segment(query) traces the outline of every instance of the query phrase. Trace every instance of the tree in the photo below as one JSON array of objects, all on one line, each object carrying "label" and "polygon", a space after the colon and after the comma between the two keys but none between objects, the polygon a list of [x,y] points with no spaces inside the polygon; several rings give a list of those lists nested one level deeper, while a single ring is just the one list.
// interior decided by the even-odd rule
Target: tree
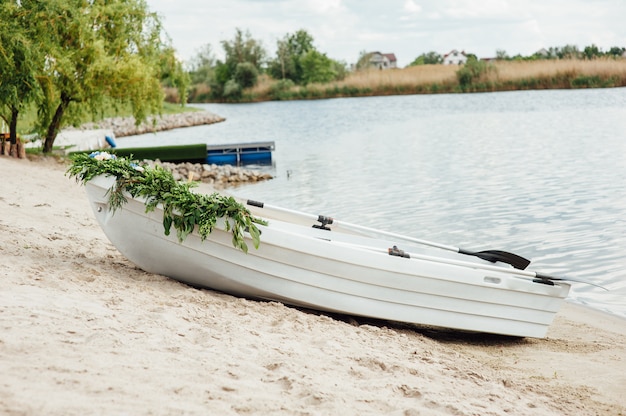
[{"label": "tree", "polygon": [[224,63],[228,66],[231,74],[234,74],[237,64],[248,62],[255,66],[258,70],[262,70],[263,63],[267,54],[260,41],[253,39],[249,31],[243,32],[237,27],[234,39],[231,41],[222,40],[222,46],[226,55]]},{"label": "tree", "polygon": [[370,60],[373,54],[372,52],[368,52],[364,50],[359,53],[359,57],[355,66],[356,66],[356,70],[363,70],[368,69],[371,67]]},{"label": "tree", "polygon": [[277,41],[277,55],[275,59],[269,63],[268,71],[273,78],[278,79],[289,79],[298,84],[303,84],[303,69],[301,61],[304,55],[311,51],[316,50],[313,44],[314,39],[305,29],[301,29],[292,34],[286,34],[282,40]]},{"label": "tree", "polygon": [[510,58],[505,50],[501,49],[497,49],[496,52],[496,59],[499,60],[510,60]]},{"label": "tree", "polygon": [[[268,71],[273,78],[283,80],[289,80],[296,84],[305,85],[312,82],[327,82],[338,79],[343,79],[346,74],[346,64],[329,58],[325,54],[318,51],[314,46],[314,39],[306,30],[301,29],[292,34],[288,34],[282,39],[277,42],[277,51],[276,58],[269,63]],[[288,85],[284,83],[280,85]]]},{"label": "tree", "polygon": [[443,57],[439,54],[433,51],[423,54],[419,55],[413,62],[408,65],[411,66],[422,65],[433,64],[441,64],[443,61]]},{"label": "tree", "polygon": [[603,54],[599,48],[594,44],[590,45],[592,46],[586,46],[583,51],[583,55],[585,58],[590,60],[602,56]]},{"label": "tree", "polygon": [[195,56],[190,61],[188,70],[191,78],[191,83],[196,84],[209,84],[213,75],[213,67],[217,63],[210,44],[206,44],[197,51]]},{"label": "tree", "polygon": [[39,91],[36,78],[37,69],[43,65],[43,57],[37,48],[33,47],[28,30],[28,24],[18,2],[7,1],[0,3],[0,116],[9,126],[10,154],[18,157],[17,123],[20,112],[37,97]]},{"label": "tree", "polygon": [[335,79],[337,74],[333,69],[333,61],[325,55],[315,50],[310,50],[301,57],[300,62],[302,69],[302,84],[317,83],[322,83],[329,82]]},{"label": "tree", "polygon": [[491,70],[495,69],[483,61],[479,61],[474,55],[469,57],[466,63],[455,72],[460,86],[463,91],[468,91],[472,84],[478,81]]},{"label": "tree", "polygon": [[561,59],[575,59],[579,58],[581,54],[577,46],[575,45],[565,45],[565,46],[559,49],[558,48],[557,56]]},{"label": "tree", "polygon": [[225,98],[231,100],[240,98],[242,88],[251,87],[256,84],[258,75],[262,68],[266,53],[260,42],[252,38],[251,34],[247,30],[244,34],[240,29],[236,29],[235,38],[231,41],[222,40],[222,46],[225,52],[225,62],[217,61],[210,84],[211,88],[211,97],[217,99]]},{"label": "tree", "polygon": [[174,48],[170,46],[163,47],[159,56],[160,82],[164,86],[177,88],[178,92],[179,101],[182,106],[186,105],[190,81],[190,75],[185,71],[184,71],[182,63],[176,58]]},{"label": "tree", "polygon": [[252,87],[257,84],[258,74],[258,70],[252,63],[248,62],[245,62],[237,64],[233,78],[242,88],[248,88]]},{"label": "tree", "polygon": [[162,74],[160,64],[167,52],[161,37],[161,25],[157,16],[149,11],[143,0],[95,0],[87,2],[83,0],[21,0],[18,4],[28,22],[33,45],[44,54],[45,60],[41,72],[37,75],[43,98],[39,102],[39,130],[45,134],[43,152],[51,152],[57,133],[63,125],[82,121],[87,112],[94,117],[101,114],[106,105],[129,105],[138,124],[147,118],[148,113],[160,112],[163,96],[159,80]]},{"label": "tree", "polygon": [[625,52],[626,52],[626,48],[622,47],[613,46],[607,51],[607,55],[615,57],[622,57]]}]

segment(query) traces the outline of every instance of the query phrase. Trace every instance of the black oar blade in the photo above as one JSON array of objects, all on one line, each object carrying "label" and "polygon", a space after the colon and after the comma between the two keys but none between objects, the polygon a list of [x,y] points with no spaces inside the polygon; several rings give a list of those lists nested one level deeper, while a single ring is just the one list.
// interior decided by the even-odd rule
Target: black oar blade
[{"label": "black oar blade", "polygon": [[498,261],[512,265],[514,268],[518,269],[523,270],[530,264],[530,260],[527,259],[516,254],[499,250],[489,250],[477,252],[472,252],[463,250],[459,250],[459,253],[464,254],[475,256],[487,261],[493,262],[494,263]]}]

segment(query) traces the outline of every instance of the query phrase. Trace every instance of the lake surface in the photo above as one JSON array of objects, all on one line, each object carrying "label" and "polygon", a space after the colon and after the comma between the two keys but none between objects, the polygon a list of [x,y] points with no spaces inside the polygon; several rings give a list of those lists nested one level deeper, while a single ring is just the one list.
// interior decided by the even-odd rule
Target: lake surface
[{"label": "lake surface", "polygon": [[232,193],[256,200],[433,241],[474,250],[501,249],[532,259],[531,269],[552,275],[587,280],[603,286],[611,291],[584,284],[574,284],[570,297],[576,302],[626,317],[626,88],[609,89],[532,91],[468,94],[420,95],[245,104],[212,104],[200,106],[227,118],[223,123],[118,139],[119,146],[142,146],[178,143],[229,143],[273,140],[276,144],[272,166],[263,168],[276,176],[269,182],[238,187]]}]

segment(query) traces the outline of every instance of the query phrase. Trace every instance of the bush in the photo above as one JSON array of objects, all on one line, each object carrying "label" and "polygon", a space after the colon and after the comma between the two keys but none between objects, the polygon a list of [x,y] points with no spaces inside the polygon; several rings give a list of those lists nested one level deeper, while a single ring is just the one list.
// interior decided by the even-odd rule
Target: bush
[{"label": "bush", "polygon": [[467,90],[471,85],[479,80],[483,75],[487,73],[490,69],[486,63],[482,61],[478,61],[477,59],[469,59],[456,73],[456,75],[462,90]]},{"label": "bush", "polygon": [[223,93],[223,97],[227,99],[236,100],[240,99],[242,94],[242,89],[240,84],[236,80],[231,79],[225,83]]},{"label": "bush", "polygon": [[224,93],[224,85],[220,83],[216,80],[215,79],[210,82],[209,88],[210,86],[210,92],[209,94],[211,99],[219,100],[223,97]]},{"label": "bush", "polygon": [[283,79],[274,83],[270,88],[270,98],[278,100],[287,99],[291,97],[289,92],[296,84],[290,79]]},{"label": "bush", "polygon": [[585,88],[583,87],[591,88],[595,88],[603,86],[603,83],[600,77],[596,75],[592,76],[579,75],[579,76],[572,80],[571,83],[572,87],[579,88]]},{"label": "bush", "polygon": [[236,67],[233,79],[239,84],[242,89],[249,88],[255,86],[257,82],[258,78],[258,70],[252,63],[248,62],[244,62],[242,63],[238,63]]},{"label": "bush", "polygon": [[333,61],[324,54],[322,54],[314,50],[311,50],[302,56],[300,60],[303,72],[303,84],[305,85],[311,83],[326,83],[335,80],[337,75],[334,69]]}]

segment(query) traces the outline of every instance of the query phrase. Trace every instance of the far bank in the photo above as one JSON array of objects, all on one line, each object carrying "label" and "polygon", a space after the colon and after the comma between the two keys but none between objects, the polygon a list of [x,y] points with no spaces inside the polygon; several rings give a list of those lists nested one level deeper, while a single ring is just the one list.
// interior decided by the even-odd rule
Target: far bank
[{"label": "far bank", "polygon": [[[568,60],[507,61],[477,61],[460,66],[454,65],[421,65],[398,69],[358,71],[350,73],[344,80],[320,84],[294,85],[286,80],[276,80],[264,75],[260,77],[257,85],[242,92],[241,96],[217,100],[211,98],[209,86],[202,84],[193,85],[190,95],[190,103],[231,102],[235,103],[269,101],[319,99],[350,97],[422,94],[488,92],[522,90],[566,89],[593,88],[609,88],[626,86],[626,59],[604,59],[586,60],[572,59]],[[169,100],[177,100],[175,92],[168,91]]]}]

